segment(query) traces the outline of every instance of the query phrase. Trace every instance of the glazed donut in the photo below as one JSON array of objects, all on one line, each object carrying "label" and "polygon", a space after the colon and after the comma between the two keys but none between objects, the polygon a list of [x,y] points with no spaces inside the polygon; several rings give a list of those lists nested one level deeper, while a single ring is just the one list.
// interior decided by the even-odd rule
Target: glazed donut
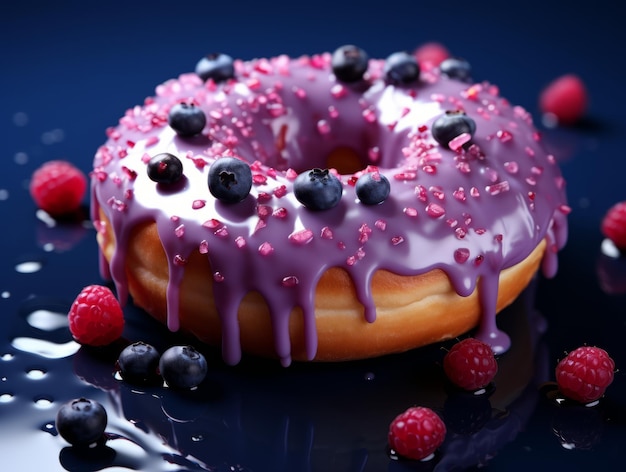
[{"label": "glazed donut", "polygon": [[129,109],[96,153],[92,178],[92,215],[101,252],[101,275],[113,281],[122,304],[130,293],[134,303],[175,330],[186,330],[208,344],[221,345],[226,363],[237,364],[243,352],[278,357],[285,366],[295,360],[337,361],[384,355],[455,337],[477,327],[477,336],[489,342],[497,353],[507,351],[510,341],[496,326],[495,315],[517,297],[541,266],[546,277],[557,273],[557,253],[567,240],[565,183],[555,158],[545,150],[528,111],[508,103],[490,82],[471,83],[464,61],[421,70],[413,55],[398,52],[385,59],[371,59],[358,47],[345,46],[334,52],[296,58],[282,57],[242,61],[218,53],[202,58],[194,71],[162,83],[143,105]]}]

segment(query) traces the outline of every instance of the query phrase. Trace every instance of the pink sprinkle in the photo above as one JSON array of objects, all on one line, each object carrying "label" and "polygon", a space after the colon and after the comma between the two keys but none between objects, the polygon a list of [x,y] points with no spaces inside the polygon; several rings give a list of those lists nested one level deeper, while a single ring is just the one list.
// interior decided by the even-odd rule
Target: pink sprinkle
[{"label": "pink sprinkle", "polygon": [[294,170],[291,168],[290,168],[286,171],[285,175],[287,179],[292,181],[296,179],[298,175],[298,173]]},{"label": "pink sprinkle", "polygon": [[357,260],[356,256],[351,256],[347,258],[346,263],[348,266],[352,266],[356,264]]},{"label": "pink sprinkle", "polygon": [[331,130],[329,123],[325,120],[322,119],[317,122],[317,130],[319,134],[324,136],[329,134]]},{"label": "pink sprinkle", "polygon": [[510,173],[512,174],[516,174],[518,172],[519,168],[519,166],[516,161],[511,161],[509,162],[505,162],[504,165],[505,169]]},{"label": "pink sprinkle", "polygon": [[477,198],[480,196],[480,192],[479,191],[476,187],[472,187],[470,190],[470,195],[475,198]]},{"label": "pink sprinkle", "polygon": [[344,86],[340,84],[336,84],[331,88],[330,92],[333,97],[337,99],[341,98],[347,95],[348,91]]},{"label": "pink sprinkle", "polygon": [[482,255],[478,255],[474,260],[474,264],[475,266],[479,266],[484,260],[484,256]]},{"label": "pink sprinkle", "polygon": [[491,185],[485,187],[485,190],[492,195],[497,195],[501,193],[501,192],[505,192],[509,190],[510,188],[508,181],[501,181],[501,182]]},{"label": "pink sprinkle", "polygon": [[277,217],[275,218],[283,219],[287,217],[288,213],[286,209],[282,207],[278,207],[272,214],[272,216]]},{"label": "pink sprinkle", "polygon": [[406,215],[410,217],[417,217],[418,213],[416,209],[411,207],[408,207],[403,210]]},{"label": "pink sprinkle", "polygon": [[295,87],[294,85],[293,90],[294,94],[299,98],[302,99],[306,98],[307,94],[305,90],[299,87]]},{"label": "pink sprinkle", "polygon": [[200,209],[204,207],[206,203],[206,201],[205,200],[201,200],[197,199],[199,200],[194,200],[192,203],[192,208],[195,209]]},{"label": "pink sprinkle", "polygon": [[375,123],[376,121],[376,113],[370,108],[363,110],[362,115],[366,122],[371,123]]},{"label": "pink sprinkle", "polygon": [[222,224],[221,222],[216,219],[211,219],[206,221],[201,225],[209,229],[215,229],[219,228]]},{"label": "pink sprinkle", "polygon": [[496,134],[497,138],[503,143],[511,141],[513,137],[512,133],[507,130],[498,130]]},{"label": "pink sprinkle", "polygon": [[534,200],[536,196],[535,192],[530,191],[529,190],[528,195],[529,200],[533,201]]},{"label": "pink sprinkle", "polygon": [[271,207],[267,205],[258,205],[257,208],[257,214],[259,218],[264,219],[268,217],[272,214],[273,211]]},{"label": "pink sprinkle", "polygon": [[346,246],[344,242],[343,241],[339,241],[337,244],[337,247],[341,250],[345,250],[346,248]]},{"label": "pink sprinkle", "polygon": [[287,192],[287,189],[285,185],[281,185],[281,186],[275,188],[273,192],[274,196],[278,197],[276,198],[281,198],[285,196]]},{"label": "pink sprinkle", "polygon": [[312,241],[314,237],[314,235],[312,231],[308,229],[304,229],[291,233],[288,237],[289,241],[298,245],[305,245]]},{"label": "pink sprinkle", "polygon": [[298,285],[299,283],[299,279],[295,276],[287,276],[282,279],[282,285],[285,287],[293,287]]},{"label": "pink sprinkle", "polygon": [[430,216],[434,218],[438,218],[444,215],[445,213],[445,209],[441,206],[435,203],[429,203],[426,207],[426,213]]},{"label": "pink sprinkle", "polygon": [[430,186],[429,190],[433,195],[433,196],[439,200],[444,200],[445,196],[445,194],[442,187],[440,186]]},{"label": "pink sprinkle", "polygon": [[462,239],[466,236],[467,232],[466,229],[462,228],[463,227],[459,227],[454,230],[455,232],[455,234],[458,239]]},{"label": "pink sprinkle", "polygon": [[368,157],[371,162],[375,163],[379,161],[380,159],[380,154],[381,156],[380,148],[377,146],[373,146],[375,147],[371,147],[368,151]]},{"label": "pink sprinkle", "polygon": [[396,246],[404,242],[404,238],[401,236],[395,236],[391,238],[391,244],[394,246]]},{"label": "pink sprinkle", "polygon": [[254,174],[252,179],[254,184],[261,185],[265,184],[267,182],[267,178],[265,175],[259,174]]},{"label": "pink sprinkle", "polygon": [[462,147],[465,144],[471,140],[471,135],[468,133],[461,133],[461,134],[454,138],[448,143],[448,147],[453,150],[455,151]]},{"label": "pink sprinkle", "polygon": [[175,235],[179,238],[183,237],[185,232],[185,226],[184,224],[180,224],[174,231]]},{"label": "pink sprinkle", "polygon": [[525,150],[526,154],[530,157],[534,157],[535,156],[535,152],[532,148],[528,147],[526,147]]},{"label": "pink sprinkle", "polygon": [[453,218],[449,218],[446,220],[446,224],[451,228],[455,228],[458,224],[458,220],[457,220]]},{"label": "pink sprinkle", "polygon": [[414,193],[415,191],[415,194],[419,201],[426,202],[428,198],[426,189],[423,185],[419,184],[415,187]]},{"label": "pink sprinkle", "polygon": [[339,115],[339,112],[335,106],[331,105],[328,108],[328,113],[330,118],[336,119]]},{"label": "pink sprinkle", "polygon": [[486,233],[486,229],[484,228],[477,228],[474,230],[477,235],[482,235]]},{"label": "pink sprinkle", "polygon": [[436,166],[430,165],[426,165],[422,168],[425,173],[433,175],[434,174],[435,174],[437,169]]},{"label": "pink sprinkle", "polygon": [[387,226],[387,222],[385,220],[379,219],[375,221],[374,226],[378,229],[382,231],[385,231]]},{"label": "pink sprinkle", "polygon": [[124,197],[126,200],[130,200],[132,199],[134,195],[134,191],[131,189],[126,189],[124,192]]},{"label": "pink sprinkle", "polygon": [[369,237],[369,236],[372,232],[371,228],[366,224],[363,224],[359,229],[359,236],[358,240],[360,244],[363,244],[368,241]]},{"label": "pink sprinkle", "polygon": [[224,281],[224,276],[218,271],[214,273],[213,276],[214,281],[219,283]]},{"label": "pink sprinkle", "polygon": [[199,252],[202,254],[207,254],[209,249],[209,246],[207,241],[206,240],[202,240],[199,245]]},{"label": "pink sprinkle", "polygon": [[326,226],[324,227],[323,227],[321,231],[321,235],[322,239],[331,240],[334,238],[332,230],[328,227]]},{"label": "pink sprinkle", "polygon": [[241,237],[243,236],[238,236],[235,240],[235,245],[240,249],[244,248],[247,244],[245,238]]},{"label": "pink sprinkle", "polygon": [[176,254],[174,257],[174,264],[180,266],[185,265],[187,262],[188,261],[179,254]]},{"label": "pink sprinkle", "polygon": [[151,136],[146,140],[145,147],[150,147],[158,143],[159,142],[159,138],[156,136]]},{"label": "pink sprinkle", "polygon": [[221,226],[223,227],[218,228],[214,233],[217,237],[224,238],[228,237],[229,233],[226,226]]},{"label": "pink sprinkle", "polygon": [[538,166],[535,166],[531,167],[531,173],[535,174],[536,175],[542,175],[544,169],[543,168],[543,167]]},{"label": "pink sprinkle", "polygon": [[458,189],[453,192],[453,197],[457,200],[462,202],[466,201],[466,196],[465,191],[463,187],[459,187]]},{"label": "pink sprinkle", "polygon": [[274,248],[272,246],[269,242],[264,242],[259,246],[258,251],[262,256],[267,256],[273,253],[274,252]]},{"label": "pink sprinkle", "polygon": [[250,78],[246,83],[247,86],[252,90],[257,90],[260,88],[261,84],[261,83],[258,78]]},{"label": "pink sprinkle", "polygon": [[503,235],[501,234],[496,234],[494,237],[494,239],[496,242],[501,243],[503,239]]},{"label": "pink sprinkle", "polygon": [[413,171],[404,171],[406,172],[402,172],[395,174],[394,175],[394,179],[400,181],[408,181],[415,180],[417,177],[417,173]]},{"label": "pink sprinkle", "polygon": [[265,203],[271,200],[272,196],[272,195],[266,192],[260,192],[257,197],[257,201],[260,203]]},{"label": "pink sprinkle", "polygon": [[571,214],[572,209],[570,206],[563,204],[558,207],[559,211],[565,215],[568,215],[570,212]]},{"label": "pink sprinkle", "polygon": [[456,262],[461,264],[466,262],[468,259],[470,255],[470,253],[469,249],[465,248],[460,248],[454,251],[454,258]]}]

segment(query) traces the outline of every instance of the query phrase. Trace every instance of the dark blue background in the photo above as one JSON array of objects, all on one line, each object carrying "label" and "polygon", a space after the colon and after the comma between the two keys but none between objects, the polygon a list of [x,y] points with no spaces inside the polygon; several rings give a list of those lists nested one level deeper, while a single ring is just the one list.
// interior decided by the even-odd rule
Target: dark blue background
[{"label": "dark blue background", "polygon": [[[576,127],[544,130],[547,142],[561,158],[571,207],[570,241],[560,256],[560,272],[554,280],[541,280],[537,292],[537,306],[550,323],[545,338],[553,365],[568,350],[585,343],[603,346],[614,356],[619,369],[625,366],[626,297],[620,288],[626,285],[626,261],[606,257],[601,251],[600,219],[611,204],[626,198],[623,180],[626,170],[626,97],[623,68],[626,41],[623,8],[605,0],[581,3],[530,0],[525,2],[469,1],[410,1],[348,2],[320,0],[315,2],[213,1],[92,2],[86,1],[33,2],[28,0],[0,6],[0,125],[2,169],[0,176],[0,234],[0,292],[9,293],[0,300],[1,353],[11,351],[10,340],[24,301],[35,295],[45,295],[68,304],[83,285],[100,282],[91,232],[85,240],[81,231],[60,232],[62,238],[77,237],[77,243],[70,251],[45,253],[41,246],[51,235],[42,230],[27,192],[28,177],[40,163],[55,158],[67,158],[88,173],[95,150],[105,139],[104,129],[115,124],[124,111],[153,93],[155,84],[192,69],[200,56],[218,50],[245,59],[283,54],[298,55],[327,51],[347,42],[357,44],[378,58],[400,49],[410,50],[427,41],[440,41],[454,54],[470,60],[475,80],[488,80],[499,86],[503,96],[533,112],[541,128],[537,105],[540,90],[553,79],[564,73],[577,73],[588,86],[590,101],[587,117]],[[540,412],[519,440],[492,460],[488,470],[547,469],[547,464],[583,471],[595,464],[604,470],[619,469],[614,463],[622,458],[626,435],[624,423],[626,386],[621,369],[609,393],[613,412],[599,446],[589,451],[566,451],[551,440]],[[13,267],[22,260],[44,260],[46,269],[30,275],[17,274]],[[19,457],[19,450],[4,450],[1,442],[2,459]],[[0,409],[0,436],[5,433]],[[599,276],[608,277],[609,289]],[[24,115],[28,122],[15,123]],[[20,470],[18,459],[12,470]]]}]

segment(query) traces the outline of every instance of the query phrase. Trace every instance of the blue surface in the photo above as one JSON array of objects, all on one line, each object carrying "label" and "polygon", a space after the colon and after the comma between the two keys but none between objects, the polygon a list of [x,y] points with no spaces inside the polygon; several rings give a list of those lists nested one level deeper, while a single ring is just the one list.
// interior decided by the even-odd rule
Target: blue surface
[{"label": "blue surface", "polygon": [[[359,471],[449,470],[446,459],[456,458],[457,470],[470,467],[452,447],[476,448],[486,470],[620,470],[626,436],[626,349],[626,260],[603,255],[599,222],[610,204],[626,199],[624,180],[625,97],[621,67],[626,40],[622,8],[604,0],[562,7],[562,2],[413,2],[348,3],[321,1],[300,4],[293,2],[203,2],[205,6],[186,6],[185,2],[114,2],[15,2],[0,8],[0,127],[3,145],[3,171],[0,175],[0,353],[0,456],[7,470],[97,470],[117,467],[134,470]],[[248,360],[236,368],[225,368],[209,349],[213,369],[205,386],[186,396],[162,389],[131,389],[111,376],[114,354],[75,349],[62,317],[81,287],[100,282],[93,229],[76,222],[51,226],[39,218],[27,190],[29,176],[43,161],[65,157],[88,173],[95,150],[105,140],[104,129],[115,124],[124,111],[152,94],[156,84],[191,69],[204,53],[219,50],[244,59],[280,54],[299,55],[331,50],[343,43],[356,43],[378,58],[400,49],[411,49],[427,41],[440,41],[454,54],[470,60],[475,80],[486,79],[499,86],[503,96],[533,112],[540,127],[537,102],[540,90],[555,77],[570,72],[580,75],[589,88],[590,104],[585,120],[577,127],[544,130],[547,142],[561,159],[571,207],[569,244],[559,255],[560,271],[552,281],[540,278],[504,316],[511,320],[535,315],[535,309],[547,320],[547,330],[538,341],[534,375],[525,394],[504,414],[494,411],[488,424],[444,449],[450,453],[425,464],[407,464],[390,459],[385,448],[385,429],[391,417],[416,401],[428,402],[443,396],[441,377],[434,368],[441,356],[439,347],[377,360],[328,366],[295,366],[286,370],[262,361]],[[610,352],[620,370],[602,403],[594,409],[565,409],[556,407],[549,384],[554,366],[563,353],[581,344],[600,345]],[[62,402],[81,395],[100,399],[110,411],[110,442],[89,458],[80,457],[53,433],[54,414]],[[130,306],[126,337],[153,337],[156,345],[177,341]],[[576,435],[578,447],[571,450],[561,446],[554,430]],[[17,270],[23,262],[40,263],[40,269],[28,273]],[[503,438],[502,424],[512,436]]]}]

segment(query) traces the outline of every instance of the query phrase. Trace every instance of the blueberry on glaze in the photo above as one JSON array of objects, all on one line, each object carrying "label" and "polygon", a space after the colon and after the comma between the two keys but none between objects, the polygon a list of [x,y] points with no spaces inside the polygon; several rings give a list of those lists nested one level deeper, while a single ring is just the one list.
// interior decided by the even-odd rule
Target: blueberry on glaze
[{"label": "blueberry on glaze", "polygon": [[465,114],[465,112],[456,110],[458,111],[447,111],[441,116],[435,120],[432,126],[432,134],[434,138],[438,143],[447,148],[450,142],[455,138],[464,133],[466,133],[473,137],[476,127],[474,120]]},{"label": "blueberry on glaze", "polygon": [[159,372],[169,387],[181,389],[188,389],[196,387],[203,381],[206,376],[208,369],[207,362],[204,355],[191,346],[173,346],[166,350],[161,357],[159,363]]},{"label": "blueberry on glaze", "polygon": [[387,82],[396,85],[407,85],[415,82],[419,79],[420,73],[419,64],[414,56],[406,52],[401,51],[394,53],[387,57],[384,68],[384,72]]},{"label": "blueberry on glaze", "polygon": [[142,342],[136,342],[123,349],[118,358],[117,362],[117,366],[123,379],[128,382],[137,384],[152,383],[159,380],[158,369],[160,354],[152,345]]},{"label": "blueberry on glaze", "polygon": [[471,81],[471,68],[470,64],[466,60],[459,58],[447,58],[441,62],[439,66],[441,73],[449,78],[465,82]]},{"label": "blueberry on glaze", "polygon": [[297,200],[304,205],[307,209],[318,211],[327,210],[336,206],[339,202],[342,196],[343,188],[341,181],[326,169],[315,168],[299,174],[294,183],[294,194]]},{"label": "blueberry on glaze", "polygon": [[64,404],[58,411],[56,416],[55,425],[58,432],[66,441],[74,446],[87,447],[101,439],[106,428],[108,419],[107,414],[103,406],[97,401],[85,398],[78,398]]},{"label": "blueberry on glaze", "polygon": [[168,123],[176,132],[180,137],[190,137],[201,133],[206,123],[206,117],[204,111],[192,103],[182,102],[174,105],[170,110],[168,117]]},{"label": "blueberry on glaze", "polygon": [[148,177],[155,182],[163,184],[173,184],[177,182],[182,178],[183,172],[183,165],[179,158],[169,153],[160,153],[151,158],[147,166]]},{"label": "blueberry on glaze", "polygon": [[233,59],[228,55],[221,53],[212,53],[205,56],[196,64],[195,71],[198,76],[204,81],[211,79],[215,82],[222,82],[235,77],[234,63]]},{"label": "blueberry on glaze", "polygon": [[214,162],[209,169],[208,178],[208,184],[210,193],[219,200],[226,203],[238,203],[247,197],[250,191],[252,184],[252,173],[249,165],[241,160],[233,157],[221,157]]},{"label": "blueberry on glaze", "polygon": [[349,83],[361,81],[368,67],[369,55],[362,49],[353,45],[345,45],[336,49],[332,55],[331,62],[332,69],[335,76],[339,81]]},{"label": "blueberry on glaze", "polygon": [[359,177],[355,185],[356,195],[363,204],[368,205],[376,205],[382,203],[389,196],[390,190],[390,184],[387,178],[378,172],[368,172]]}]

